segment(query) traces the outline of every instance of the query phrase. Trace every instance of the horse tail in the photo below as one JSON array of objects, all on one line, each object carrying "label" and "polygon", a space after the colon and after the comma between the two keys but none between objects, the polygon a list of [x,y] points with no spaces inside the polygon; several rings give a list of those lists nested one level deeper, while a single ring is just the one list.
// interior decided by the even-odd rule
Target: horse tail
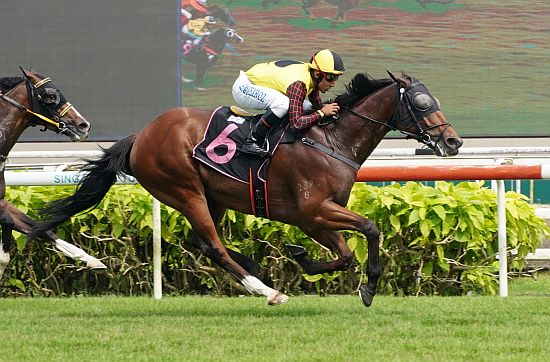
[{"label": "horse tail", "polygon": [[129,155],[135,139],[135,134],[117,142],[107,149],[103,149],[103,156],[96,160],[87,160],[81,171],[86,174],[79,182],[76,190],[73,195],[48,203],[40,210],[43,215],[43,220],[35,225],[29,234],[29,240],[37,237],[47,231],[55,228],[67,220],[72,216],[83,211],[97,207],[111,187],[116,181],[118,176],[125,174],[133,176],[129,164]]}]

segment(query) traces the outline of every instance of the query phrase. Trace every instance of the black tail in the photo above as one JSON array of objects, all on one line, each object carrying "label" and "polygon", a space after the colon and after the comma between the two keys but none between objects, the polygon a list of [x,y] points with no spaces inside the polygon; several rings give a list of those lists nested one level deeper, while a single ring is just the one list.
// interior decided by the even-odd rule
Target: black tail
[{"label": "black tail", "polygon": [[74,194],[66,198],[53,201],[47,204],[41,211],[43,215],[43,221],[34,226],[32,230],[28,235],[29,239],[36,238],[45,232],[58,226],[67,220],[72,216],[85,210],[92,209],[98,205],[115,182],[117,177],[123,173],[128,175],[132,175],[129,165],[129,155],[136,136],[130,136],[117,142],[108,149],[103,149],[103,156],[97,160],[88,160],[81,171],[87,173],[80,181]]}]

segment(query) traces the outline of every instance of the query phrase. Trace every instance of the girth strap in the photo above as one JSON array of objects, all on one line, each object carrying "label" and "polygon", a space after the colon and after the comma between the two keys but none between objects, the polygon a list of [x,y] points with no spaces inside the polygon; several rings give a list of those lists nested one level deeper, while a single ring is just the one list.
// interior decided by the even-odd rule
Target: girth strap
[{"label": "girth strap", "polygon": [[356,170],[359,170],[360,164],[344,156],[333,149],[326,146],[306,137],[305,137],[300,140],[306,145],[315,148],[344,163],[350,166]]}]

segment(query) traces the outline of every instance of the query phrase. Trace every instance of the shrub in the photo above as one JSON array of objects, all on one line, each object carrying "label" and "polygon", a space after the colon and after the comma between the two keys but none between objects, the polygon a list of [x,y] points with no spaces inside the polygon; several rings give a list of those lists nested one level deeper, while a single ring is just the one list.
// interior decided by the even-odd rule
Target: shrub
[{"label": "shrub", "polygon": [[[348,205],[350,209],[373,220],[381,231],[381,259],[384,271],[379,283],[379,290],[387,294],[406,295],[434,294],[449,295],[463,294],[472,291],[491,295],[497,291],[498,251],[496,212],[496,197],[493,191],[483,188],[483,183],[436,183],[434,188],[410,182],[380,188],[356,183]],[[51,245],[36,241],[28,243],[25,236],[15,232],[17,250],[0,285],[0,295],[147,294],[152,293],[152,204],[150,195],[140,186],[114,186],[99,206],[91,212],[75,216],[56,231],[59,236],[98,257],[108,266],[108,272],[98,273],[85,270],[71,260],[56,252]],[[350,293],[355,291],[364,274],[368,246],[362,234],[345,232],[357,260],[349,271],[313,276],[305,275],[283,248],[288,243],[303,245],[315,259],[335,258],[332,253],[321,248],[296,227],[228,210],[219,227],[222,239],[228,247],[250,256],[262,266],[261,275],[265,281],[272,280],[275,288],[291,293]],[[165,293],[184,294],[238,294],[246,292],[231,277],[190,246],[190,224],[171,208],[161,205],[163,289]],[[508,247],[516,252],[510,255],[510,268],[521,270],[524,266],[524,259],[550,232],[544,221],[536,217],[533,210],[522,195],[508,191],[506,200]],[[10,187],[7,196],[19,209],[37,219],[37,212],[44,202],[69,195],[74,187],[56,187],[54,194],[51,187]]]}]

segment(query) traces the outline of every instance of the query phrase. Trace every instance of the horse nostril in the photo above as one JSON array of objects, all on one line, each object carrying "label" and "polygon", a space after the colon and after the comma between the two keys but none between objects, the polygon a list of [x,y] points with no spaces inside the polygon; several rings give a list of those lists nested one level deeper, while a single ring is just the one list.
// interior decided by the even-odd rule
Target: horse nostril
[{"label": "horse nostril", "polygon": [[78,127],[79,129],[84,131],[89,129],[90,127],[89,123],[85,122],[81,122],[83,123],[78,124]]},{"label": "horse nostril", "polygon": [[453,147],[454,148],[458,148],[462,146],[463,142],[460,138],[458,138],[450,137],[446,139],[446,141],[448,145]]}]

